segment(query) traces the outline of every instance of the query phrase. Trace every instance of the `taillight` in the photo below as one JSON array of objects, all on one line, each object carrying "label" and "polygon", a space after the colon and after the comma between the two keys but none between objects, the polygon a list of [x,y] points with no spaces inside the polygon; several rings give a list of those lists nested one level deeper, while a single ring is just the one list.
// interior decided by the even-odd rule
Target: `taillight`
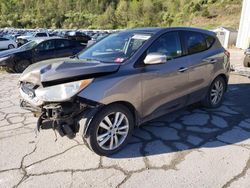
[{"label": "taillight", "polygon": [[230,52],[226,50],[224,53],[229,59],[230,57]]}]

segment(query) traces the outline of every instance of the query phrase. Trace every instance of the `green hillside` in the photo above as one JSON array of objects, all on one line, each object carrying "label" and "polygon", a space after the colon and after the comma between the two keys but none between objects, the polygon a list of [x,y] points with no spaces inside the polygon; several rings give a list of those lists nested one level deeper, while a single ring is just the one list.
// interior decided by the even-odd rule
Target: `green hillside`
[{"label": "green hillside", "polygon": [[38,28],[91,28],[106,29],[127,28],[153,26],[177,26],[181,25],[188,26],[194,26],[206,28],[211,28],[219,26],[224,26],[238,28],[241,9],[242,0],[129,0],[131,1],[123,0],[0,0],[0,27]]}]

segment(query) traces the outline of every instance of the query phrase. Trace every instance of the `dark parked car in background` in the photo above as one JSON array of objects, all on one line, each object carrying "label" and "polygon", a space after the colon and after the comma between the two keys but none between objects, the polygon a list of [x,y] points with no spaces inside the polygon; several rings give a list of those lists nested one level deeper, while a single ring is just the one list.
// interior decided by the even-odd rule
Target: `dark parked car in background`
[{"label": "dark parked car in background", "polygon": [[90,46],[102,39],[108,36],[110,34],[108,33],[97,33],[99,34],[94,34],[96,35],[92,36],[92,39],[88,41],[87,46]]},{"label": "dark parked car in background", "polygon": [[61,136],[66,135],[72,139],[79,130],[79,126],[83,127],[81,134],[90,148],[99,155],[109,155],[116,152],[126,145],[135,127],[162,115],[168,112],[174,111],[187,105],[201,101],[204,106],[211,108],[215,108],[220,106],[227,88],[230,68],[230,54],[222,47],[214,32],[193,28],[180,28],[156,28],[134,29],[112,34],[79,53],[74,59],[54,59],[32,65],[27,68],[20,78],[20,93],[22,97],[21,104],[23,108],[28,109],[38,116],[38,129],[45,128],[43,123],[59,132]]},{"label": "dark parked car in background", "polygon": [[67,32],[65,35],[65,38],[72,40],[75,40],[85,44],[87,44],[90,39],[91,41],[91,37],[87,35],[84,33],[76,31],[69,31],[71,32]]},{"label": "dark parked car in background", "polygon": [[250,67],[250,46],[248,49],[247,48],[244,54],[245,54],[244,63],[245,68],[246,67]]},{"label": "dark parked car in background", "polygon": [[29,65],[34,63],[40,61],[53,58],[67,57],[72,56],[78,53],[82,50],[83,50],[85,46],[80,43],[81,42],[66,39],[54,38],[45,38],[43,39],[36,39],[27,43],[20,47],[16,49],[8,50],[1,52],[0,53],[0,66],[2,66],[6,67],[9,72],[13,72],[20,73],[24,71]]}]

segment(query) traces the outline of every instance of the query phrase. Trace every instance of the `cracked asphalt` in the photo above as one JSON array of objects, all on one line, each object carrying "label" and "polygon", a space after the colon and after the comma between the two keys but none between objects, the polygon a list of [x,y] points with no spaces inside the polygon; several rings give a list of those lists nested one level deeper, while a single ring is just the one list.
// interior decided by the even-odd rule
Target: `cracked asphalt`
[{"label": "cracked asphalt", "polygon": [[204,109],[198,103],[154,120],[135,130],[134,136],[127,147],[117,154],[109,157],[100,157],[89,150],[82,141],[80,133],[73,141],[65,137],[59,137],[55,142],[55,133],[50,130],[43,130],[37,137],[34,132],[37,119],[32,116],[28,111],[22,110],[19,106],[19,95],[17,87],[17,82],[19,75],[0,73],[0,187],[134,187],[165,187],[214,187],[233,187],[246,188],[250,187],[250,84],[250,79],[236,74],[231,75],[229,87],[222,106],[217,109]]}]

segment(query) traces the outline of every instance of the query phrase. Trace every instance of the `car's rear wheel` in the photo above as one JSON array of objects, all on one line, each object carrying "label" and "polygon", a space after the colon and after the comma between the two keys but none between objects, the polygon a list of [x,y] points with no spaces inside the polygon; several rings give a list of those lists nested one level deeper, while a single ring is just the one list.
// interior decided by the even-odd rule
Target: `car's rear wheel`
[{"label": "car's rear wheel", "polygon": [[118,104],[114,104],[103,108],[95,115],[91,121],[87,135],[86,139],[89,148],[99,155],[106,155],[104,156],[110,155],[118,151],[124,147],[127,143],[132,134],[134,126],[134,119],[132,114],[125,106]]},{"label": "car's rear wheel", "polygon": [[220,76],[216,78],[212,83],[206,96],[202,102],[202,103],[205,107],[212,108],[216,108],[220,106],[223,100],[223,97],[226,90],[226,83],[223,77]]},{"label": "car's rear wheel", "polygon": [[8,44],[8,49],[12,49],[16,47],[12,44],[10,44],[9,46]]},{"label": "car's rear wheel", "polygon": [[247,57],[247,55],[244,59],[244,67],[250,67],[250,57]]},{"label": "car's rear wheel", "polygon": [[27,60],[23,60],[16,62],[14,68],[16,73],[22,73],[30,64],[31,63]]}]

